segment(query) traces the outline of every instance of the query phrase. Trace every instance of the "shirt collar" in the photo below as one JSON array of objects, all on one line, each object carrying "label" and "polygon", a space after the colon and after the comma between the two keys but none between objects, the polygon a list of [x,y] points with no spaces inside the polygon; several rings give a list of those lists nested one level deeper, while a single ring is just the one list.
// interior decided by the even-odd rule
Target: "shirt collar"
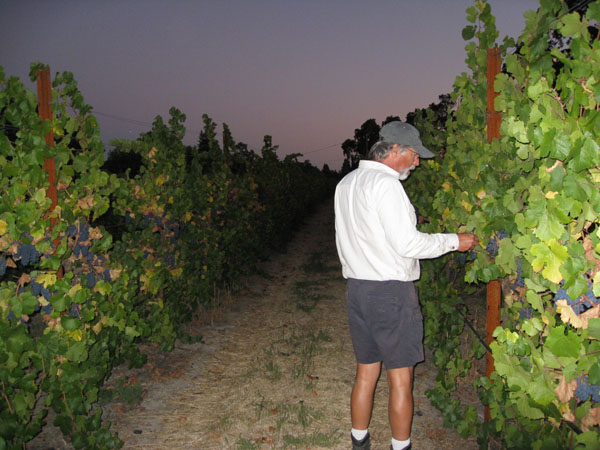
[{"label": "shirt collar", "polygon": [[359,168],[364,169],[375,170],[383,172],[393,176],[398,179],[400,175],[397,171],[384,164],[377,161],[369,160],[359,160]]}]

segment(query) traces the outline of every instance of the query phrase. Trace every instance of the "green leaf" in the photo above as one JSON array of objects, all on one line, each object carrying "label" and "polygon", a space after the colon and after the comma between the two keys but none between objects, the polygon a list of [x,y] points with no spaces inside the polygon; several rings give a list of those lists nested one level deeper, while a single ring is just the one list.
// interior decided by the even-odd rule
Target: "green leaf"
[{"label": "green leaf", "polygon": [[540,295],[530,290],[529,289],[526,293],[526,298],[528,303],[536,310],[540,312],[543,312],[543,307],[542,300]]},{"label": "green leaf", "polygon": [[556,396],[553,390],[548,387],[546,380],[543,376],[539,376],[532,380],[529,386],[528,391],[532,397],[533,400],[543,406],[547,405],[554,400]]},{"label": "green leaf", "polygon": [[570,137],[561,130],[556,133],[550,144],[550,157],[556,159],[560,160],[564,160],[568,157],[571,147],[571,142]]},{"label": "green leaf", "polygon": [[61,317],[61,324],[65,329],[69,331],[73,331],[77,329],[79,325],[79,320],[69,316],[65,316]]},{"label": "green leaf", "polygon": [[60,414],[62,415],[58,415],[54,421],[54,425],[60,428],[61,432],[66,436],[70,434],[72,429],[72,426],[73,422],[69,416],[65,414]]},{"label": "green leaf", "polygon": [[551,330],[546,340],[545,344],[556,356],[578,357],[582,347],[581,342],[581,338],[572,332],[568,332],[565,336],[565,326],[561,325]]},{"label": "green leaf", "polygon": [[59,312],[61,312],[65,311],[67,307],[67,303],[68,299],[64,295],[60,294],[56,294],[58,295],[55,295],[50,298],[50,302],[55,310]]},{"label": "green leaf", "polygon": [[67,359],[71,361],[76,362],[85,361],[88,357],[88,352],[86,346],[84,342],[76,342],[71,345],[66,354]]},{"label": "green leaf", "polygon": [[476,28],[475,26],[472,26],[468,25],[470,26],[465,26],[462,30],[462,36],[463,40],[467,41],[472,39],[473,38],[475,34]]},{"label": "green leaf", "polygon": [[598,159],[599,147],[597,143],[586,132],[586,139],[584,140],[584,144],[579,147],[579,151],[574,155],[573,159],[569,162],[568,167],[576,172],[580,172],[583,170],[588,169],[597,164]]},{"label": "green leaf", "polygon": [[516,402],[518,411],[523,416],[535,420],[544,418],[544,414],[539,408],[533,407],[529,404],[528,400],[524,397],[520,397]]},{"label": "green leaf", "polygon": [[22,314],[30,315],[34,313],[35,308],[38,304],[38,300],[32,293],[28,292],[24,292],[21,296],[22,306]]},{"label": "green leaf", "polygon": [[588,376],[590,383],[596,385],[600,385],[600,363],[596,362],[590,369]]},{"label": "green leaf", "polygon": [[600,436],[598,433],[597,429],[578,434],[575,437],[577,444],[583,445],[583,447],[576,447],[576,449],[592,449],[596,450],[600,449]]},{"label": "green leaf", "polygon": [[593,337],[597,339],[600,339],[600,318],[593,318],[588,320],[588,331],[591,337]]},{"label": "green leaf", "polygon": [[552,214],[547,214],[539,218],[538,226],[536,230],[536,234],[541,240],[548,241],[552,239],[560,239],[563,235],[565,231],[559,220]]},{"label": "green leaf", "polygon": [[579,37],[586,32],[586,25],[580,21],[579,14],[576,12],[572,12],[574,13],[567,14],[561,17],[560,21],[561,25],[559,29],[562,35],[566,37]]}]

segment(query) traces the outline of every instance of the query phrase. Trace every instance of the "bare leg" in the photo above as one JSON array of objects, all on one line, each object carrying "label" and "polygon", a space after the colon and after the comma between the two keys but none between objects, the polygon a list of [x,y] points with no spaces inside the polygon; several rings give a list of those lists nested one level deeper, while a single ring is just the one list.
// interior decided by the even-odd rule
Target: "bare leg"
[{"label": "bare leg", "polygon": [[352,427],[356,429],[364,430],[368,428],[371,417],[375,389],[381,370],[381,362],[370,364],[357,364],[357,369],[356,376],[351,396],[351,411]]},{"label": "bare leg", "polygon": [[413,414],[413,400],[412,391],[413,373],[414,367],[400,368],[387,370],[387,375],[389,387],[389,399],[388,412],[390,425],[393,438],[397,440],[407,440],[410,436]]}]

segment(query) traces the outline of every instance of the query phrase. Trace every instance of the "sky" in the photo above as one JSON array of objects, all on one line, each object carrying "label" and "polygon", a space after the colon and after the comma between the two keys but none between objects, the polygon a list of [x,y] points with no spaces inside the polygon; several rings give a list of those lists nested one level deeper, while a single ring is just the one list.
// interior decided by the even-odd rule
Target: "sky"
[{"label": "sky", "polygon": [[[460,33],[467,24],[466,10],[475,0],[135,0],[0,0],[0,64],[7,76],[17,76],[28,83],[29,65],[36,60],[49,65],[52,73],[72,71],[86,102],[93,107],[107,149],[112,138],[136,139],[140,133],[148,131],[157,114],[168,120],[170,107],[175,106],[187,116],[185,144],[197,144],[204,113],[217,123],[219,135],[225,122],[236,140],[259,152],[265,135],[271,135],[281,158],[290,153],[300,153],[315,166],[339,170],[343,161],[341,146],[370,117],[380,123],[391,114],[404,119],[408,113],[438,101],[439,95],[452,91],[453,82],[460,73],[467,71],[465,45]],[[539,0],[489,0],[499,33],[499,44],[505,36],[518,37],[525,26],[524,11],[538,8]]]}]

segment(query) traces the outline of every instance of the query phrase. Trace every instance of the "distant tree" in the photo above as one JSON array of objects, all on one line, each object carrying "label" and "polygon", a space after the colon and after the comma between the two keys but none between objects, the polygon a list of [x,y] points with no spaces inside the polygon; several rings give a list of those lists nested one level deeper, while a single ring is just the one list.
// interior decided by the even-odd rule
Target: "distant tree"
[{"label": "distant tree", "polygon": [[401,119],[397,116],[389,116],[383,121],[381,126],[377,124],[376,120],[371,118],[365,121],[360,128],[354,130],[354,139],[346,139],[342,145],[342,148],[345,159],[342,169],[342,173],[344,174],[358,167],[359,161],[366,158],[370,149],[379,139],[379,132],[382,126],[392,121]]},{"label": "distant tree", "polygon": [[231,149],[235,147],[235,143],[233,139],[232,134],[229,127],[226,123],[223,123],[223,130],[222,134],[223,138],[223,144],[222,142],[223,151],[224,153],[229,154]]},{"label": "distant tree", "polygon": [[446,122],[448,118],[449,110],[455,105],[451,98],[451,94],[442,94],[438,96],[439,102],[437,103],[431,103],[427,108],[417,109],[414,111],[407,114],[406,118],[406,122],[414,126],[419,115],[423,118],[427,116],[427,110],[432,111],[434,119],[433,124],[434,127],[439,130],[446,130]]},{"label": "distant tree", "polygon": [[263,139],[263,145],[261,150],[262,158],[266,161],[279,161],[276,153],[279,147],[279,146],[272,144],[272,136],[266,134]]},{"label": "distant tree", "polygon": [[142,163],[142,159],[140,155],[134,152],[120,150],[118,147],[111,151],[101,169],[111,173],[113,173],[121,177],[125,176],[128,169],[130,177],[134,177],[139,174]]},{"label": "distant tree", "polygon": [[376,120],[371,118],[365,121],[360,128],[355,129],[354,134],[354,138],[345,140],[342,146],[344,156],[348,163],[349,170],[353,170],[357,167],[360,160],[366,158],[369,150],[373,144],[377,142],[379,135],[380,126],[377,124]]}]

